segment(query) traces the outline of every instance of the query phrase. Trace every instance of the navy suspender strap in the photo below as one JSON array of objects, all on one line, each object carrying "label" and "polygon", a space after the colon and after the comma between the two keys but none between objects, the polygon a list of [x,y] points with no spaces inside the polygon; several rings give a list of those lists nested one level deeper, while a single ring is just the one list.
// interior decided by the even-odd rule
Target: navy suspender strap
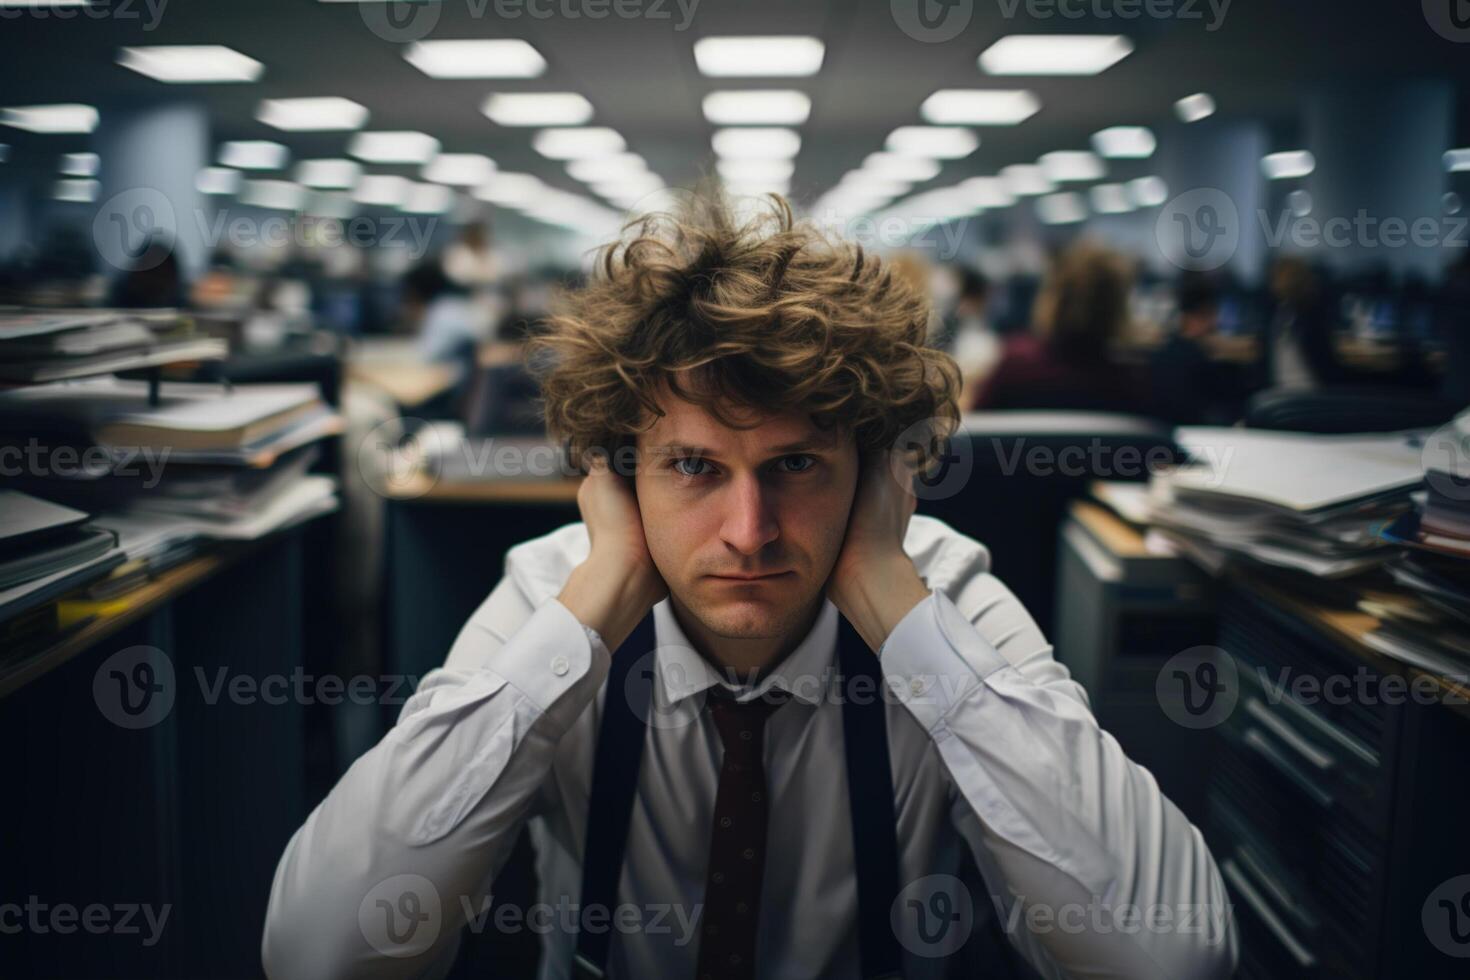
[{"label": "navy suspender strap", "polygon": [[[898,862],[892,778],[879,661],[848,622],[839,615],[837,653],[844,684],[842,703],[844,738],[858,895],[859,941],[863,980],[888,980],[901,977],[899,948],[889,915],[898,894]],[[647,654],[654,649],[653,615],[651,611],[612,657],[594,761],[583,866],[581,909],[600,908],[602,922],[609,923],[616,901],[641,761],[654,680]],[[579,980],[600,980],[605,977],[612,928],[579,929],[573,974]],[[857,699],[852,696],[852,678],[866,675],[872,682]]]},{"label": "navy suspender strap", "polygon": [[[642,756],[653,684],[651,652],[655,649],[654,615],[651,610],[612,656],[594,761],[587,821],[587,835],[583,866],[580,912],[595,908],[603,924],[610,923],[615,904]],[[604,978],[612,929],[606,926],[594,931],[579,927],[573,975],[580,978]]]},{"label": "navy suspender strap", "polygon": [[[890,916],[899,892],[895,810],[882,675],[878,659],[847,620],[839,615],[837,654],[842,683],[843,726],[858,903],[858,934],[864,980],[883,980],[901,977],[900,952]],[[854,678],[861,676],[869,679],[864,689],[854,696]]]}]

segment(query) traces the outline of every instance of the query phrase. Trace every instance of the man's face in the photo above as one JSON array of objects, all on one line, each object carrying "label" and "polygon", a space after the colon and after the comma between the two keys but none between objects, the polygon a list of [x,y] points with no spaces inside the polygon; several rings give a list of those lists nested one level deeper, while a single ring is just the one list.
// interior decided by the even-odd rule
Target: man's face
[{"label": "man's face", "polygon": [[[842,546],[859,475],[859,455],[851,432],[822,433],[804,414],[766,415],[759,426],[744,431],[723,426],[705,411],[666,393],[658,402],[666,414],[638,437],[637,498],[650,553],[671,594],[714,635],[742,639],[775,638],[796,629],[822,593]],[[781,574],[744,582],[723,576],[753,576]]]}]

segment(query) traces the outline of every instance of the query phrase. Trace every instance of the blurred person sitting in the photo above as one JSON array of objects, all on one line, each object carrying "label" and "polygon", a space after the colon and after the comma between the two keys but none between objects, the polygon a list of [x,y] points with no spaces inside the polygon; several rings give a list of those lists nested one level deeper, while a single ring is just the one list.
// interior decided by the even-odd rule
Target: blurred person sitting
[{"label": "blurred person sitting", "polygon": [[1220,373],[1208,349],[1219,323],[1220,297],[1216,283],[1203,273],[1191,272],[1182,277],[1176,289],[1177,319],[1175,330],[1149,360],[1149,377],[1154,413],[1161,418],[1178,425],[1223,424],[1229,421],[1230,410]]},{"label": "blurred person sitting", "polygon": [[1333,345],[1335,319],[1325,290],[1319,278],[1303,259],[1292,257],[1280,257],[1272,265],[1269,282],[1272,303],[1262,347],[1264,386],[1274,388],[1306,390],[1344,381],[1344,374]]},{"label": "blurred person sitting", "polygon": [[454,283],[444,272],[440,261],[436,258],[421,263],[406,274],[402,286],[402,307],[405,318],[417,331],[417,349],[426,361],[447,365],[453,371],[451,385],[444,397],[444,409],[457,415],[476,373],[479,346],[487,334],[483,311],[463,288]]},{"label": "blurred person sitting", "polygon": [[185,287],[180,265],[171,241],[163,236],[154,235],[132,261],[131,268],[112,284],[109,306],[132,309],[179,308],[185,306]]},{"label": "blurred person sitting", "polygon": [[1110,345],[1126,324],[1132,273],[1126,261],[1116,253],[1091,243],[1079,243],[1066,250],[1056,261],[1036,299],[1033,311],[1033,331],[1009,337],[996,370],[981,386],[970,409],[1059,409],[1134,412],[1141,408],[1134,379],[1128,370],[1109,361]]},{"label": "blurred person sitting", "polygon": [[955,360],[961,370],[963,385],[960,404],[971,404],[980,387],[1000,362],[1003,351],[1001,340],[989,321],[988,308],[991,291],[989,280],[976,269],[964,266],[954,266],[958,282],[958,291],[952,306],[945,316],[934,346],[947,351]]}]

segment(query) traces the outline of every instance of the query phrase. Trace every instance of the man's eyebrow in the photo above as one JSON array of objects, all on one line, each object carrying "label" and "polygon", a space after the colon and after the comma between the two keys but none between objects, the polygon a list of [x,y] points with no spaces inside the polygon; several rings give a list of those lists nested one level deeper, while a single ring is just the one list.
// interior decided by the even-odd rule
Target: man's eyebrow
[{"label": "man's eyebrow", "polygon": [[[815,437],[811,437],[768,448],[769,453],[774,456],[785,455],[802,452],[821,452],[833,450],[834,446],[831,440],[825,440]],[[690,444],[676,442],[650,447],[649,452],[656,455],[684,455],[704,457],[714,457],[718,455],[714,450]]]}]

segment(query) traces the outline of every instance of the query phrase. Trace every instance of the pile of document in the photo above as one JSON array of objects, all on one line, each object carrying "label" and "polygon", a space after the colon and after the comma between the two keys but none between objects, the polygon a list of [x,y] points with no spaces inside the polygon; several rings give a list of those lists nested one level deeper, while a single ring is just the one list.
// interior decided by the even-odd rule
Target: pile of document
[{"label": "pile of document", "polygon": [[0,382],[31,384],[149,367],[178,362],[224,358],[228,350],[224,340],[196,335],[190,321],[173,310],[144,311],[83,309],[78,311],[11,308],[0,308]]},{"label": "pile of document", "polygon": [[1149,484],[1148,517],[1158,534],[1215,572],[1232,560],[1260,563],[1323,578],[1340,578],[1375,568],[1397,555],[1400,549],[1377,533],[1377,526],[1411,509],[1411,494],[1424,482],[1420,438],[1414,434],[1328,436],[1235,428],[1181,427],[1174,436],[1190,460],[1186,465],[1154,476]]},{"label": "pile of document", "polygon": [[0,490],[0,616],[8,621],[3,632],[7,649],[18,645],[31,634],[49,629],[53,624],[49,617],[25,615],[63,594],[106,576],[126,559],[114,533],[87,522],[89,514],[12,490]]}]

